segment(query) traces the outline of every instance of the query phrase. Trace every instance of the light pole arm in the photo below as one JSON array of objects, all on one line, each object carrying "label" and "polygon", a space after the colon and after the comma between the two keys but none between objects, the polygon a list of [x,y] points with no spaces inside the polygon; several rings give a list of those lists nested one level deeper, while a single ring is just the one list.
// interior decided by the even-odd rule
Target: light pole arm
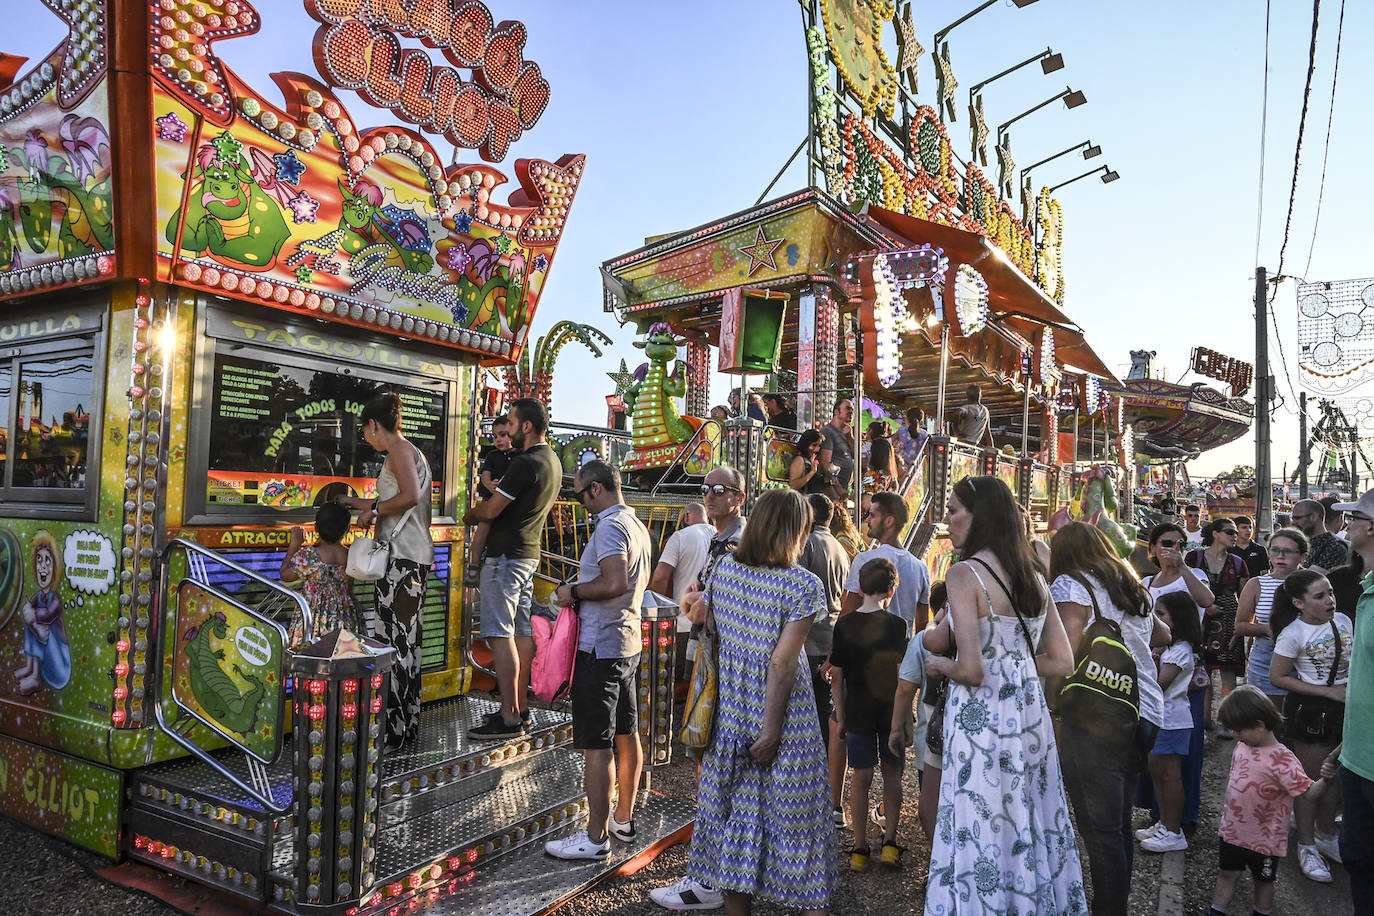
[{"label": "light pole arm", "polygon": [[974,16],[993,5],[998,0],[988,0],[934,34],[934,47],[938,48],[945,37],[956,27],[962,24]]},{"label": "light pole arm", "polygon": [[1036,168],[1047,163],[1077,150],[1090,144],[1091,140],[1086,140],[1021,169],[1021,173],[1023,177]]},{"label": "light pole arm", "polygon": [[1051,193],[1067,185],[1096,174],[1100,172],[1104,172],[1108,170],[1108,166],[1104,165],[1097,168],[1081,174],[1057,185],[1048,188],[1047,193]]},{"label": "light pole arm", "polygon": [[1072,92],[1072,88],[1066,87],[1064,91],[1025,111],[1015,116],[998,126],[997,133],[999,137],[1005,132],[1007,128],[1017,121],[1031,114],[1067,97]]},{"label": "light pole arm", "polygon": [[1044,52],[1040,52],[1025,60],[1010,67],[1003,71],[972,86],[969,91],[971,104],[976,93],[987,85],[1008,75],[1020,69],[1045,58],[1053,53],[1052,48],[1047,47]]}]

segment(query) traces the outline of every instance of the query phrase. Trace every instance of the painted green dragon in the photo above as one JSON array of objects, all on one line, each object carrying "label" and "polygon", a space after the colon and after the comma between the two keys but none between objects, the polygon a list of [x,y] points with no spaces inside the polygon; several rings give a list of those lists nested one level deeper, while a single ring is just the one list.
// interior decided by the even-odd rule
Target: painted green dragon
[{"label": "painted green dragon", "polygon": [[258,719],[258,708],[267,690],[261,678],[232,665],[231,670],[252,685],[247,692],[242,692],[220,664],[225,656],[224,650],[212,648],[211,637],[224,640],[228,633],[227,620],[224,614],[217,613],[200,626],[191,628],[181,637],[190,644],[184,648],[190,660],[189,668],[191,693],[207,715],[225,730],[245,735],[253,730]]},{"label": "painted green dragon", "polygon": [[685,341],[677,338],[668,323],[658,322],[650,327],[645,340],[633,344],[644,349],[649,361],[646,376],[628,389],[626,399],[627,411],[633,418],[633,450],[640,454],[689,441],[703,422],[697,418],[680,416],[675,400],[686,393],[686,383],[683,377],[684,366],[680,361],[672,374],[668,373],[668,364],[677,355],[677,350]]}]

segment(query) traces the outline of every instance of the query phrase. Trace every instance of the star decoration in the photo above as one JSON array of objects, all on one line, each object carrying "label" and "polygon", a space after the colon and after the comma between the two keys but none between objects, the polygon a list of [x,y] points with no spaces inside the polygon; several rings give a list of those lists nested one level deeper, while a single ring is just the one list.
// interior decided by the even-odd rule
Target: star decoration
[{"label": "star decoration", "polygon": [[156,119],[159,139],[181,143],[184,140],[187,132],[187,127],[173,111],[168,113]]},{"label": "star decoration", "polygon": [[292,211],[294,223],[299,224],[303,222],[316,223],[317,215],[320,204],[318,200],[313,198],[307,191],[302,190],[299,194],[287,201],[287,205]]},{"label": "star decoration", "polygon": [[1003,197],[1010,200],[1014,192],[1013,177],[1016,167],[1016,163],[1012,156],[1010,149],[1010,136],[1004,133],[995,149],[999,163],[999,187]]},{"label": "star decoration", "polygon": [[452,304],[450,309],[454,322],[459,325],[465,325],[469,315],[469,311],[466,305],[459,302]]},{"label": "star decoration", "polygon": [[465,243],[459,243],[452,246],[448,249],[447,266],[451,271],[463,272],[472,259]]},{"label": "star decoration", "polygon": [[503,234],[498,236],[494,243],[495,250],[503,254],[507,253],[511,250],[512,242],[510,236]]},{"label": "star decoration", "polygon": [[750,265],[746,276],[751,278],[760,267],[766,266],[771,270],[776,271],[775,255],[776,251],[786,239],[770,240],[766,238],[763,227],[759,226],[757,230],[757,237],[753,244],[739,248],[738,251],[750,258]]},{"label": "star decoration", "polygon": [[472,223],[472,215],[470,210],[460,210],[454,217],[455,227],[459,233],[466,235],[470,230]]},{"label": "star decoration", "polygon": [[990,132],[986,123],[984,113],[983,97],[980,93],[969,107],[972,124],[973,140],[972,155],[977,157],[982,166],[986,166],[988,162],[986,154],[985,142]]},{"label": "star decoration", "polygon": [[314,269],[303,264],[296,268],[295,275],[299,283],[309,283],[313,277]]},{"label": "star decoration", "polygon": [[548,259],[545,255],[541,253],[533,260],[533,271],[540,272],[547,270],[549,263]]},{"label": "star decoration", "polygon": [[955,105],[955,93],[958,83],[953,73],[948,42],[944,42],[940,53],[933,56],[936,65],[939,101],[942,112],[950,123],[957,120]]},{"label": "star decoration", "polygon": [[0,172],[6,171],[10,165],[9,150],[7,146],[3,144],[0,144]]},{"label": "star decoration", "polygon": [[233,165],[239,164],[242,157],[243,144],[227,131],[211,141],[211,145],[215,148],[217,158]]},{"label": "star decoration", "polygon": [[295,185],[299,183],[306,170],[306,166],[296,155],[295,151],[289,149],[285,152],[276,154],[273,157],[277,179]]},{"label": "star decoration", "polygon": [[[59,0],[44,0],[45,4],[62,20],[69,30],[62,46],[60,59],[54,62],[55,75],[48,85],[56,84],[58,105],[65,110],[73,108],[97,85],[107,72],[106,47],[108,4],[103,2],[76,4]],[[38,78],[35,74],[31,79],[38,83]]]},{"label": "star decoration", "polygon": [[605,373],[615,383],[615,395],[623,397],[635,383],[634,373],[628,370],[625,360],[621,358],[618,371]]},{"label": "star decoration", "polygon": [[919,58],[927,52],[917,38],[911,3],[907,2],[896,22],[899,55],[896,69],[900,77],[905,77],[913,94],[918,93]]}]

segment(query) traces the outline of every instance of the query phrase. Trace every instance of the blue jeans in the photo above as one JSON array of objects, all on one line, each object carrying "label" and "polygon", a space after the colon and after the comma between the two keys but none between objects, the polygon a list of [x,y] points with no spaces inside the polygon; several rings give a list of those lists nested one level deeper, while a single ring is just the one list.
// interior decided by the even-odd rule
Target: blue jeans
[{"label": "blue jeans", "polygon": [[1343,817],[1340,838],[1340,849],[1343,863],[1350,877],[1352,898],[1356,916],[1371,916],[1374,912],[1374,781],[1367,780],[1343,766],[1338,770],[1342,793]]},{"label": "blue jeans", "polygon": [[1091,909],[1093,916],[1126,916],[1133,860],[1132,807],[1136,775],[1139,771],[1139,751],[1133,743],[1115,747],[1106,745],[1098,734],[1089,735],[1064,723],[1061,727],[1059,741],[1061,765],[1064,781],[1087,853],[1093,891]]},{"label": "blue jeans", "polygon": [[538,560],[487,556],[483,562],[479,576],[481,638],[532,637],[531,612],[534,574],[538,566]]}]

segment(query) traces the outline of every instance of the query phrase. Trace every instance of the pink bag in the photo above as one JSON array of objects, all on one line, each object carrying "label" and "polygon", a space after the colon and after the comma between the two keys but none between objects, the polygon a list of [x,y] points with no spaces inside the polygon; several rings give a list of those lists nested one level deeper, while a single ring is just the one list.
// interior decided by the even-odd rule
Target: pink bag
[{"label": "pink bag", "polygon": [[535,613],[531,621],[536,652],[531,669],[531,684],[537,697],[546,702],[556,702],[566,698],[570,691],[579,639],[580,619],[572,606],[563,606],[554,621]]}]

